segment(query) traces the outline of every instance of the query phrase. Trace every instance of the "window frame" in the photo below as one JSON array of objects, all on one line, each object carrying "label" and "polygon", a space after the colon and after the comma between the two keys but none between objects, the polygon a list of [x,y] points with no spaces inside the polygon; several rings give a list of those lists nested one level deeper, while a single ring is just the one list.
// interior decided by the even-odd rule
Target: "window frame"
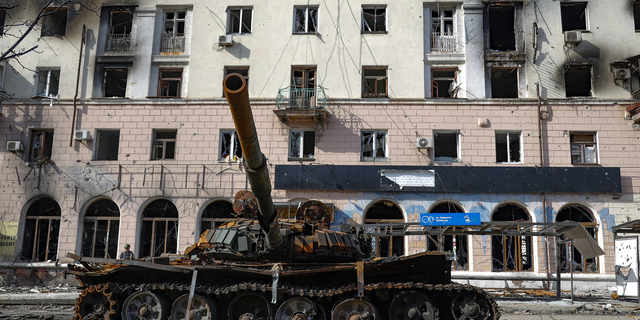
[{"label": "window frame", "polygon": [[[592,64],[578,63],[570,63],[565,66],[564,73],[565,87],[564,85],[565,90],[565,94],[566,98],[573,98],[577,97],[582,98],[587,98],[594,97],[594,69]],[[575,95],[573,94],[569,95],[568,92],[569,91],[567,85],[569,83],[574,83],[578,82],[574,79],[571,79],[571,81],[568,81],[567,75],[570,69],[587,69],[588,67],[589,71],[589,95]],[[573,91],[578,91],[576,90],[570,90]]]},{"label": "window frame", "polygon": [[[457,31],[457,11],[455,7],[435,7],[430,9],[430,52],[457,52],[457,47],[458,47],[456,39]],[[446,24],[447,21],[451,21],[453,32],[443,32],[442,29]],[[451,11],[451,17],[446,17],[445,11]],[[438,16],[433,18],[433,12],[436,12]],[[440,28],[439,32],[435,31],[436,28]]]},{"label": "window frame", "polygon": [[[560,3],[561,21],[561,32],[571,31],[575,31],[588,32],[590,31],[589,23],[590,25],[589,12],[589,8],[588,1],[582,1],[578,2],[570,1],[563,1]],[[565,22],[563,18],[564,14],[562,12],[564,7],[571,6],[575,6],[577,5],[584,5],[584,21],[585,29],[565,29]]]},{"label": "window frame", "polygon": [[[461,162],[461,135],[460,130],[433,130],[433,162]],[[456,140],[456,157],[440,156],[436,156],[437,146],[437,141],[438,135],[442,134],[455,134]]]},{"label": "window frame", "polygon": [[[231,35],[247,35],[252,33],[253,15],[253,6],[244,6],[242,7],[227,7],[227,23],[226,34]],[[239,11],[239,15],[238,18],[240,22],[239,24],[239,28],[238,32],[234,32],[233,27],[234,29],[234,25],[232,22],[233,15],[233,11]],[[243,18],[246,11],[250,11],[248,31],[243,31]]]},{"label": "window frame", "polygon": [[[34,97],[32,98],[44,98],[55,99],[59,97],[60,83],[60,79],[61,71],[60,67],[38,67],[35,74]],[[52,89],[52,76],[56,77],[54,76],[57,72],[57,85],[53,91]],[[46,72],[46,82],[41,81],[44,72]],[[55,95],[50,92],[56,91]],[[44,88],[41,87],[44,86]]]},{"label": "window frame", "polygon": [[[309,5],[305,6],[294,6],[293,19],[293,34],[319,34],[319,23],[318,19],[319,7],[318,5]],[[296,18],[299,10],[304,10],[305,24],[306,25],[302,26],[305,30],[299,30]],[[311,31],[309,27],[309,20],[315,20],[315,24],[312,24],[315,30]],[[315,14],[315,19],[310,19],[310,13],[313,9]]]},{"label": "window frame", "polygon": [[[512,130],[495,130],[496,158],[496,163],[501,164],[523,164],[523,148],[522,131]],[[506,142],[505,144],[507,149],[506,152],[507,157],[507,161],[498,161],[498,134],[506,134]],[[511,134],[518,134],[518,140],[519,148],[518,152],[519,160],[517,161],[511,161],[511,147],[509,141]]]},{"label": "window frame", "polygon": [[[221,129],[219,137],[219,144],[218,161],[235,161],[239,160],[243,158],[243,154],[242,149],[240,144],[239,146],[239,138],[235,129]],[[233,157],[229,158],[222,155],[228,149],[224,147],[224,134],[232,134],[229,143],[229,155],[232,154],[231,150],[235,150],[235,144],[238,143],[238,149],[241,155],[238,160],[234,160]],[[237,154],[233,154],[234,157],[237,157]]]},{"label": "window frame", "polygon": [[0,37],[4,36],[4,29],[6,21],[6,9],[0,9]]},{"label": "window frame", "polygon": [[[129,75],[129,68],[127,67],[112,67],[108,66],[110,67],[105,67],[103,68],[102,91],[102,96],[105,98],[126,98],[127,96],[127,87]],[[108,72],[112,72],[114,71],[120,71],[120,72],[124,71],[126,74],[126,78],[124,84],[125,85],[123,95],[121,96],[107,96],[106,92],[107,90],[107,74]]]},{"label": "window frame", "polygon": [[[250,66],[224,66],[223,75],[223,79],[228,75],[234,73],[236,73],[241,74],[245,81],[247,88],[249,87]],[[225,96],[224,89],[223,87],[223,91],[222,95],[223,99]],[[246,75],[242,73],[243,72],[247,73],[246,74]],[[236,72],[238,71],[243,71],[241,72]]]},{"label": "window frame", "polygon": [[[162,25],[160,51],[163,52],[186,52],[186,46],[187,22],[188,9],[165,9],[162,13]],[[172,21],[171,32],[167,32],[167,22]],[[180,23],[183,23],[183,33],[178,32]],[[167,13],[173,13],[174,15],[172,19],[167,18]],[[184,18],[179,18],[179,13],[184,13]]]},{"label": "window frame", "polygon": [[210,218],[204,216],[208,208],[213,205],[223,202],[227,204],[232,207],[234,204],[227,200],[220,199],[211,202],[205,206],[203,212],[201,213],[200,224],[200,235],[209,229],[216,229],[221,225],[225,223],[237,220],[237,218],[233,216],[233,211],[228,212],[226,217],[218,217]]},{"label": "window frame", "polygon": [[[458,88],[459,90],[459,85],[457,82],[457,78],[459,69],[456,67],[444,68],[431,68],[431,98],[441,98],[452,99],[457,98]],[[451,92],[449,92],[449,97],[443,97],[437,96],[439,91],[440,90],[436,90],[439,86],[439,82],[436,81],[453,81],[450,83],[454,83],[458,86]],[[447,77],[438,77],[434,76],[434,72],[453,72],[453,78]],[[455,94],[451,94],[455,92]]]},{"label": "window frame", "polygon": [[[363,66],[362,73],[362,98],[388,98],[388,66]],[[386,74],[382,77],[377,75],[366,75],[367,71],[371,71],[373,70],[384,70]],[[384,92],[378,93],[378,84],[380,81],[384,81]],[[374,80],[374,88],[371,89],[367,81],[371,81]],[[368,88],[373,92],[368,92]]]},{"label": "window frame", "polygon": [[[100,129],[96,129],[94,147],[93,155],[92,160],[97,161],[116,161],[118,160],[119,152],[120,130],[121,129],[119,129],[98,128]],[[118,134],[116,158],[114,159],[102,159],[98,158],[99,151],[100,147],[100,142],[102,141],[101,136],[102,138],[102,132],[116,132],[116,130]]]},{"label": "window frame", "polygon": [[[54,133],[54,129],[32,129],[31,132],[29,148],[28,155],[28,161],[34,161],[39,162],[43,161],[47,158],[51,158],[53,149]],[[37,133],[41,133],[40,149],[38,153],[38,157],[33,157],[33,151],[35,147]],[[51,141],[47,142],[47,134],[51,134]]]},{"label": "window frame", "polygon": [[[361,26],[361,34],[388,34],[388,11],[386,5],[362,5],[362,9],[361,18],[362,21]],[[365,10],[374,10],[373,18],[374,24],[373,28],[367,24],[367,20],[365,18]],[[383,30],[375,30],[378,23],[378,19],[379,15],[377,14],[378,10],[383,10],[382,16],[383,16]]]},{"label": "window frame", "polygon": [[[68,21],[68,7],[48,7],[43,10],[43,14],[41,28],[41,37],[64,37],[66,34],[66,29]],[[55,16],[59,19],[64,15],[64,28],[60,28],[62,31],[62,35],[55,32],[59,28],[49,27],[47,30],[46,27],[47,21]],[[54,26],[58,24],[60,22],[54,22]],[[64,11],[64,13],[59,12]],[[50,32],[53,31],[53,33]]]},{"label": "window frame", "polygon": [[[184,74],[184,68],[158,68],[158,78],[157,97],[164,98],[182,98],[182,85]],[[163,83],[176,82],[177,80],[177,95],[175,96],[166,95],[162,95],[163,87],[162,88]],[[180,70],[180,78],[163,77],[163,72],[176,72]]]},{"label": "window frame", "polygon": [[[569,133],[569,136],[571,161],[571,165],[598,165],[600,160],[599,153],[598,136],[597,132],[573,131]],[[593,149],[594,162],[586,162],[585,145],[593,144],[594,151]],[[573,142],[573,135],[593,135],[593,142]],[[581,162],[577,162],[573,160],[574,154],[574,145],[579,147]]]},{"label": "window frame", "polygon": [[[289,133],[288,161],[315,161],[316,137],[315,130],[295,130],[291,129]],[[307,133],[313,133],[313,153],[305,155],[304,151],[305,149],[305,144],[308,140]],[[293,141],[293,135],[297,133],[301,134],[298,136],[299,140],[298,144],[299,146],[298,155],[293,155],[293,151],[292,147]]]},{"label": "window frame", "polygon": [[[563,222],[568,221],[577,222],[582,225],[591,236],[596,243],[598,242],[598,223],[590,209],[589,209],[582,205],[576,204],[568,204],[561,208],[556,215],[555,222]],[[580,255],[582,261],[580,264],[582,268],[581,270],[577,269],[575,265],[571,267],[574,268],[573,272],[587,273],[595,274],[599,273],[601,268],[598,257],[588,259],[581,255],[572,244],[571,260],[568,259],[568,247],[569,243],[564,243],[561,248],[562,252],[560,253],[561,271],[563,273],[571,272],[568,265],[572,261],[576,262],[575,259],[577,257],[576,253]],[[559,221],[557,219],[558,214],[571,207],[578,207],[587,211],[588,214],[586,214],[591,221],[589,222],[582,222],[570,219],[567,219]],[[589,263],[593,263],[598,268],[594,271],[586,270]],[[563,235],[561,239],[566,239]],[[567,269],[563,268],[567,266]],[[563,262],[567,265],[562,264]]]},{"label": "window frame", "polygon": [[[177,129],[152,129],[152,136],[151,155],[150,160],[176,160],[177,142]],[[167,138],[161,138],[159,139],[155,137],[158,132],[175,132],[175,138],[171,139]],[[173,142],[173,158],[167,158],[166,154],[167,152],[167,143],[170,143]],[[162,142],[162,157],[157,157],[158,142]]]},{"label": "window frame", "polygon": [[[389,148],[388,147],[389,143],[389,139],[388,130],[377,130],[373,129],[369,130],[362,129],[360,133],[360,147],[361,145],[360,161],[388,161]],[[365,133],[369,133],[374,134],[374,138],[372,142],[372,156],[364,156],[365,138]],[[384,156],[377,156],[378,144],[378,135],[384,135],[384,144],[383,148],[384,152]]]},{"label": "window frame", "polygon": [[633,7],[634,23],[635,31],[636,33],[640,33],[640,0],[636,0],[632,3]]}]

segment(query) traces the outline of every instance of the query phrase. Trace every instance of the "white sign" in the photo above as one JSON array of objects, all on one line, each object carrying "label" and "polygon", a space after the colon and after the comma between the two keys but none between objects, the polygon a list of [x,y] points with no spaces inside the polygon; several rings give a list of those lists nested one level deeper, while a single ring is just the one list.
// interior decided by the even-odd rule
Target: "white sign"
[{"label": "white sign", "polygon": [[388,170],[382,170],[381,175],[386,177],[390,180],[394,182],[402,187],[435,187],[435,174],[434,170],[416,170],[410,171]]},{"label": "white sign", "polygon": [[638,297],[639,290],[638,273],[638,237],[629,237],[627,238],[619,238],[615,239],[615,270],[617,286],[617,293],[619,297]]}]

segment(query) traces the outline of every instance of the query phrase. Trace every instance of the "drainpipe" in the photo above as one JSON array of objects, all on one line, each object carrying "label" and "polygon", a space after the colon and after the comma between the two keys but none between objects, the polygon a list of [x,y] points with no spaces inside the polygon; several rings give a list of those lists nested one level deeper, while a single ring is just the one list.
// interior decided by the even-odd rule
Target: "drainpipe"
[{"label": "drainpipe", "polygon": [[[536,82],[536,91],[538,100],[537,109],[539,148],[539,162],[541,167],[544,167],[543,150],[541,117],[542,119],[541,108],[540,84]],[[547,236],[543,236],[543,248],[545,255],[545,264],[547,279],[550,280],[549,262],[548,241]],[[546,206],[546,200],[545,193],[542,191],[541,196],[543,215],[543,220],[545,224],[547,223]],[[547,281],[547,289],[549,286],[551,282]]]},{"label": "drainpipe", "polygon": [[70,142],[70,147],[74,146],[73,145],[75,127],[77,108],[76,109],[78,92],[79,88],[80,74],[81,67],[83,46],[85,41],[86,27],[83,23],[82,35],[78,65],[77,77],[76,81],[75,92],[73,103],[73,111],[72,122]]}]

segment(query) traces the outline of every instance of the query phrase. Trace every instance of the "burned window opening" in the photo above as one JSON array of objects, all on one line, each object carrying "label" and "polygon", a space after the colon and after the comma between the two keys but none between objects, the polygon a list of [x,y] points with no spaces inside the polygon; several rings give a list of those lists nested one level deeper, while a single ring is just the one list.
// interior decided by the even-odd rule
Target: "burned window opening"
[{"label": "burned window opening", "polygon": [[227,201],[219,200],[220,201],[215,201],[208,205],[204,210],[202,214],[201,223],[201,227],[200,231],[202,235],[206,230],[217,228],[224,223],[236,220],[235,215],[233,209],[233,204]]},{"label": "burned window opening", "polygon": [[37,161],[39,162],[51,157],[52,153],[53,138],[54,130],[33,130],[32,133],[31,142],[29,152],[29,161]]},{"label": "burned window opening", "polygon": [[237,8],[233,9],[229,9],[229,23],[227,29],[227,33],[232,34],[247,34],[251,33],[252,19],[252,8]]},{"label": "burned window opening", "polygon": [[[398,206],[391,202],[387,201],[381,201],[372,205],[365,213],[364,224],[393,223],[405,223],[402,211]],[[393,236],[391,237],[374,237],[372,243],[372,252],[378,257],[404,256],[404,236]]]},{"label": "burned window opening", "polygon": [[318,7],[299,7],[294,9],[294,33],[303,34],[313,34],[317,32],[318,26]]},{"label": "burned window opening", "polygon": [[432,98],[457,98],[457,95],[459,87],[456,80],[457,73],[457,69],[453,68],[449,68],[445,69],[431,69],[432,93]]},{"label": "burned window opening", "polygon": [[180,97],[181,95],[182,75],[183,69],[160,69],[159,75],[158,94],[159,97]]},{"label": "burned window opening", "polygon": [[492,67],[490,71],[491,87],[491,98],[518,98],[518,68]]},{"label": "burned window opening", "polygon": [[598,164],[597,147],[597,140],[596,133],[583,133],[575,132],[570,134],[571,160],[571,164]]},{"label": "burned window opening", "polygon": [[363,33],[377,33],[386,32],[386,7],[363,7],[362,30]]},{"label": "burned window opening", "polygon": [[289,137],[289,160],[304,159],[311,160],[315,158],[315,131],[307,131],[291,130]]},{"label": "burned window opening", "polygon": [[[532,252],[532,240],[530,236],[492,236],[492,271],[529,271],[533,270]],[[492,215],[492,221],[508,221],[512,222],[521,221],[530,221],[529,215],[524,209],[517,205],[513,204],[505,204],[497,208]],[[520,227],[514,226],[514,230]]]},{"label": "burned window opening", "polygon": [[4,29],[6,18],[6,9],[0,9],[0,37],[4,35]]},{"label": "burned window opening", "polygon": [[588,97],[592,96],[592,65],[568,65],[565,74],[565,81],[566,97]]},{"label": "burned window opening", "polygon": [[633,4],[634,23],[636,32],[640,32],[640,1],[635,1]]},{"label": "burned window opening", "polygon": [[157,200],[149,204],[145,209],[142,215],[142,219],[141,242],[142,245],[140,257],[145,257],[152,256],[157,257],[164,253],[176,253],[177,251],[178,211],[174,204],[167,200]]},{"label": "burned window opening", "polygon": [[94,160],[108,160],[113,161],[118,160],[119,142],[119,129],[99,129],[96,131],[95,148],[95,153]]},{"label": "burned window opening", "polygon": [[133,9],[123,8],[119,7],[113,9],[110,13],[109,29],[108,31],[106,45],[106,52],[118,52],[127,53],[130,49],[132,28],[133,26]]},{"label": "burned window opening", "polygon": [[516,38],[515,15],[515,6],[502,6],[493,5],[488,8],[489,15],[489,49],[499,51],[509,51],[516,50]]},{"label": "burned window opening", "polygon": [[112,97],[125,97],[126,95],[127,80],[128,72],[128,68],[105,68],[104,74],[103,85],[103,96],[107,98]]},{"label": "burned window opening", "polygon": [[223,130],[220,134],[220,149],[219,160],[236,161],[242,158],[242,151],[238,136],[235,130]]},{"label": "burned window opening", "polygon": [[119,225],[120,212],[118,206],[111,200],[104,199],[97,201],[90,205],[85,214],[82,244],[82,256],[89,257],[112,258],[117,258]]},{"label": "burned window opening", "polygon": [[386,159],[387,155],[387,131],[361,131],[361,159],[364,160],[368,159],[372,160],[377,159]]},{"label": "burned window opening", "polygon": [[380,97],[388,97],[387,90],[388,81],[387,74],[387,67],[377,67],[363,67],[363,73],[362,96],[363,98]]},{"label": "burned window opening", "polygon": [[457,131],[451,132],[439,131],[434,133],[434,161],[460,162],[458,151],[459,149],[458,145],[459,143],[458,138],[459,134]]},{"label": "burned window opening", "polygon": [[65,35],[67,20],[67,14],[68,8],[64,7],[53,7],[51,8],[45,8],[43,14],[42,23],[41,36],[63,36]]},{"label": "burned window opening", "polygon": [[22,249],[19,257],[24,260],[34,262],[38,261],[42,262],[57,259],[58,240],[59,236],[61,210],[56,201],[50,198],[40,198],[32,203],[27,211],[25,221]]},{"label": "burned window opening", "polygon": [[496,131],[495,139],[496,143],[496,162],[501,163],[519,163],[521,160],[521,131],[510,131],[502,132]]},{"label": "burned window opening", "polygon": [[174,159],[175,157],[176,138],[177,134],[177,130],[154,130],[153,132],[152,155],[151,160],[155,160]]},{"label": "burned window opening", "polygon": [[[468,236],[462,235],[458,235],[454,236],[450,235],[427,235],[427,251],[448,251],[454,253],[454,261],[452,265],[452,270],[469,270],[468,261]],[[464,210],[452,202],[445,202],[433,207],[430,211],[430,213],[458,213],[463,214]],[[455,230],[457,227],[451,227]]]},{"label": "burned window opening", "polygon": [[561,4],[561,9],[562,31],[587,30],[587,2],[566,2]]},{"label": "burned window opening", "polygon": [[[584,226],[586,230],[593,238],[597,243],[597,223],[590,211],[590,210],[580,205],[569,205],[559,211],[556,217],[556,222],[571,221],[578,222]],[[570,272],[570,265],[572,265],[574,272],[580,272],[595,273],[599,272],[599,267],[597,262],[598,258],[593,258],[587,259],[583,258],[579,251],[572,247],[571,256],[572,263],[569,263],[568,244],[565,244],[560,251],[560,268],[562,272]],[[562,239],[565,239],[563,235]]]}]

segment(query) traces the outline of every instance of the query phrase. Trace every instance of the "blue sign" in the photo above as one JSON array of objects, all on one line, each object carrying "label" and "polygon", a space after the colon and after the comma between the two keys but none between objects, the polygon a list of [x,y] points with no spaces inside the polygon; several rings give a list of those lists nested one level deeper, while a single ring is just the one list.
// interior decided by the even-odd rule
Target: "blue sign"
[{"label": "blue sign", "polygon": [[480,213],[421,213],[420,216],[420,221],[421,225],[426,226],[466,226],[481,225]]}]

